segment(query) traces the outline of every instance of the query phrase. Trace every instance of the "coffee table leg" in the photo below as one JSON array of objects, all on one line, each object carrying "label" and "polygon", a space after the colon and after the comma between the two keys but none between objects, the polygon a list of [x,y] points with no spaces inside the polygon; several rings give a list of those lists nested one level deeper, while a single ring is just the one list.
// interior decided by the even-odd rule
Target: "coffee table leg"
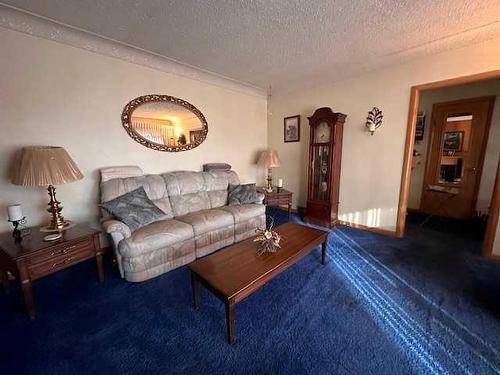
[{"label": "coffee table leg", "polygon": [[192,287],[193,303],[194,309],[198,311],[200,303],[199,296],[199,285],[198,281],[197,276],[192,270],[191,273],[191,279]]},{"label": "coffee table leg", "polygon": [[325,264],[326,254],[326,240],[322,245],[321,262],[322,266],[323,265]]},{"label": "coffee table leg", "polygon": [[226,308],[227,333],[228,344],[233,344],[235,341],[235,318],[234,307],[234,303],[228,301],[225,306]]}]

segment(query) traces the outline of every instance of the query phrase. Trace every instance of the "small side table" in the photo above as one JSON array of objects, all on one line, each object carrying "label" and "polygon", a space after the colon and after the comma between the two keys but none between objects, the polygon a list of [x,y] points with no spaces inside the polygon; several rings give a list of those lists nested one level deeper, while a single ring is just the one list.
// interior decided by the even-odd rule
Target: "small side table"
[{"label": "small side table", "polygon": [[264,203],[267,206],[272,206],[276,207],[283,206],[287,206],[289,221],[291,218],[292,196],[293,193],[285,189],[281,188],[278,193],[277,187],[271,192],[266,191],[265,188],[258,188],[258,192],[265,194]]},{"label": "small side table", "polygon": [[7,271],[11,272],[20,283],[29,317],[33,320],[35,316],[35,309],[31,283],[35,280],[66,268],[85,260],[92,258],[96,259],[99,280],[103,282],[104,278],[102,255],[99,238],[100,231],[85,225],[77,225],[62,232],[62,238],[54,241],[44,241],[43,237],[48,233],[41,233],[39,227],[33,227],[30,234],[24,237],[21,242],[16,242],[10,233],[0,234],[0,278],[5,287],[9,286]]}]

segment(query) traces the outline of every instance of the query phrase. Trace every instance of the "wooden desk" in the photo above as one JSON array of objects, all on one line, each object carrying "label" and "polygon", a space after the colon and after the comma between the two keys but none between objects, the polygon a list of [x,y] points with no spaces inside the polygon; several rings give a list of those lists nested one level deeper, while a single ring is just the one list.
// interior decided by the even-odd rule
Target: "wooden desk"
[{"label": "wooden desk", "polygon": [[32,289],[32,281],[66,268],[85,260],[95,257],[97,266],[99,280],[102,282],[104,278],[102,255],[99,238],[100,231],[85,225],[77,225],[62,232],[63,237],[54,241],[44,241],[43,237],[49,234],[40,232],[39,227],[33,227],[30,234],[24,237],[21,242],[16,242],[10,233],[0,234],[0,277],[5,288],[8,287],[8,278],[7,271],[11,272],[20,283],[30,320],[35,318],[35,310]]}]

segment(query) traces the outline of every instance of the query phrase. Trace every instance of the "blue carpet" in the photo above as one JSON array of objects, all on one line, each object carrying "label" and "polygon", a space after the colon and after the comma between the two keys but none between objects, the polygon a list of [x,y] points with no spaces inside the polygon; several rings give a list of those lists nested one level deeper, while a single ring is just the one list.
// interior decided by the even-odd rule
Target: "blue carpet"
[{"label": "blue carpet", "polygon": [[[236,344],[230,347],[226,342],[224,306],[205,289],[201,290],[201,310],[192,310],[189,272],[185,266],[149,281],[137,284],[125,282],[117,276],[117,271],[107,264],[105,284],[98,284],[94,263],[89,261],[34,283],[37,318],[33,323],[27,319],[19,290],[14,286],[7,294],[0,292],[0,374],[131,374],[144,372],[162,374],[268,373],[287,374],[384,374],[431,373],[500,374],[500,264],[480,258],[474,253],[479,245],[477,241],[423,229],[413,226],[406,239],[396,239],[344,227],[331,231],[328,240],[328,263],[322,267],[319,262],[319,250],[302,260],[238,305],[236,309]],[[281,211],[271,210],[279,224],[287,219]]]}]

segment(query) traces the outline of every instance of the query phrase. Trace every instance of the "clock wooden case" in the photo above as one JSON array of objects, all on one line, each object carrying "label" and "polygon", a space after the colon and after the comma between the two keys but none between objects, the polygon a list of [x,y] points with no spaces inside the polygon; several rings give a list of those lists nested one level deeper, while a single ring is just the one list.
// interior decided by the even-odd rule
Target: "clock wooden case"
[{"label": "clock wooden case", "polygon": [[308,194],[305,221],[311,223],[325,226],[330,228],[334,226],[338,223],[339,189],[342,149],[343,128],[346,117],[345,114],[333,112],[331,108],[327,107],[323,107],[316,110],[312,116],[308,117],[310,128],[309,161],[308,172]]}]

